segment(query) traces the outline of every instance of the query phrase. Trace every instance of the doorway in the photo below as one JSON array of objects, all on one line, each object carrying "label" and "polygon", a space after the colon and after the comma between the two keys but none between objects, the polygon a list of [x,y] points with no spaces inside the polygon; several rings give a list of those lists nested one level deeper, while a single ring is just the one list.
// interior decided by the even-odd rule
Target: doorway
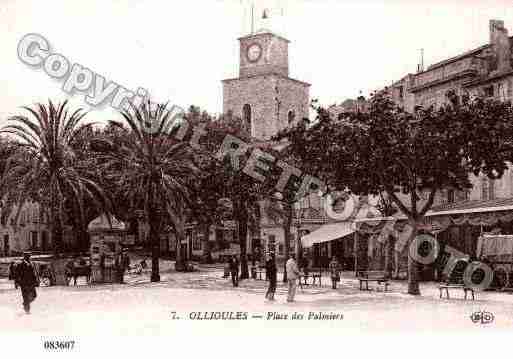
[{"label": "doorway", "polygon": [[31,241],[32,249],[38,249],[38,233],[36,231],[32,231],[31,234]]}]

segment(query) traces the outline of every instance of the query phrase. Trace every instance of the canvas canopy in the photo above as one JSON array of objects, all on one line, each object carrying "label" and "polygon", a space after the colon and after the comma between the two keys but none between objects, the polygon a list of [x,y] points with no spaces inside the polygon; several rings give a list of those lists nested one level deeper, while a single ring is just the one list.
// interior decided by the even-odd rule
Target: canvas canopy
[{"label": "canvas canopy", "polygon": [[126,230],[126,225],[122,222],[113,216],[110,216],[110,224],[106,214],[102,214],[102,215],[96,218],[89,223],[88,227],[88,231],[109,230],[113,230],[122,231]]},{"label": "canvas canopy", "polygon": [[478,239],[477,248],[477,257],[496,256],[513,255],[513,235],[483,235]]},{"label": "canvas canopy", "polygon": [[353,222],[341,222],[337,223],[330,223],[322,225],[321,227],[309,234],[301,238],[301,243],[304,248],[309,247],[316,243],[320,243],[329,241],[344,237],[355,232],[355,228]]}]

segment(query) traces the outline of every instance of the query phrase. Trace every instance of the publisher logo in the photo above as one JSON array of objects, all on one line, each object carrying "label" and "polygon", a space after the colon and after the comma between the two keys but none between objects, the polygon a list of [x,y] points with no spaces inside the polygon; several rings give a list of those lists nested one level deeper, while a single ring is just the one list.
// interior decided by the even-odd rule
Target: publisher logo
[{"label": "publisher logo", "polygon": [[470,318],[474,324],[489,324],[493,322],[494,320],[494,316],[492,313],[484,311],[477,311],[471,314]]}]

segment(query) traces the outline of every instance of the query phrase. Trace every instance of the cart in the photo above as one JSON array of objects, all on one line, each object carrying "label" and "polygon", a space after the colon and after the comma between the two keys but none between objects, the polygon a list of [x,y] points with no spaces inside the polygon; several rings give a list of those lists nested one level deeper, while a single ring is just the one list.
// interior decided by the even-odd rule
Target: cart
[{"label": "cart", "polygon": [[494,278],[490,289],[505,290],[513,290],[513,235],[504,235],[484,234],[479,237],[477,247],[477,256],[480,261],[490,266],[493,270]]}]

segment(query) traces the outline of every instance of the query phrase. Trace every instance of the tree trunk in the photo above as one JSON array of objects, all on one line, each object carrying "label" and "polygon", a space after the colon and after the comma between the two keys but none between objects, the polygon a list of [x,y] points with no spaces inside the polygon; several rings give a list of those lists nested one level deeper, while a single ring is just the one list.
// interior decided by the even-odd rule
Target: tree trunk
[{"label": "tree trunk", "polygon": [[159,266],[160,250],[160,233],[159,229],[160,225],[160,216],[157,210],[153,209],[150,209],[148,215],[149,222],[150,228],[150,237],[152,257],[152,263],[151,282],[159,282],[160,280]]},{"label": "tree trunk", "polygon": [[178,230],[175,234],[176,240],[175,253],[176,251],[175,260],[175,269],[177,265],[179,266],[181,265],[183,261],[181,253],[181,242],[183,238],[183,235],[179,233],[178,234]]},{"label": "tree trunk", "polygon": [[392,276],[392,270],[393,262],[392,264],[393,258],[393,250],[394,244],[393,237],[389,235],[385,244],[385,264],[384,268],[385,272],[385,277],[387,278],[391,278]]},{"label": "tree trunk", "polygon": [[168,213],[173,224],[175,230],[176,246],[175,248],[176,252],[176,258],[175,269],[180,271],[184,264],[184,259],[181,252],[181,244],[184,239],[185,241],[185,232],[183,216],[183,212],[181,208],[176,212],[175,212],[168,208]]},{"label": "tree trunk", "polygon": [[51,238],[53,244],[54,250],[55,255],[62,253],[63,249],[62,232],[62,228],[59,215],[57,208],[57,203],[55,191],[53,188],[50,195],[50,208],[49,223]]},{"label": "tree trunk", "polygon": [[54,250],[55,254],[59,254],[63,252],[64,248],[63,247],[63,230],[59,220],[58,216],[53,216],[51,227],[52,239],[54,246]]},{"label": "tree trunk", "polygon": [[247,244],[248,222],[248,216],[247,209],[243,206],[238,206],[237,214],[238,214],[237,220],[238,226],[238,231],[240,247],[240,262],[241,268],[240,279],[249,279],[249,272],[247,258]]},{"label": "tree trunk", "polygon": [[207,264],[212,262],[211,257],[211,248],[209,240],[210,230],[211,223],[205,223],[203,226],[203,244],[202,242],[203,250],[203,258]]},{"label": "tree trunk", "polygon": [[[419,266],[417,262],[411,258],[408,252],[408,294],[415,295],[421,295],[418,280],[418,276]],[[416,236],[418,231],[417,221],[411,221],[410,224],[413,228],[412,232],[408,241],[408,246],[405,250],[409,250],[409,247]]]},{"label": "tree trunk", "polygon": [[78,230],[79,243],[78,244],[79,251],[83,252],[87,252],[89,250],[90,244],[89,236],[87,230],[81,226]]},{"label": "tree trunk", "polygon": [[287,282],[286,263],[289,257],[290,251],[291,233],[291,229],[293,217],[293,206],[288,203],[284,203],[284,214],[285,214],[283,222],[284,238],[284,253],[285,257],[284,266],[283,282]]}]

